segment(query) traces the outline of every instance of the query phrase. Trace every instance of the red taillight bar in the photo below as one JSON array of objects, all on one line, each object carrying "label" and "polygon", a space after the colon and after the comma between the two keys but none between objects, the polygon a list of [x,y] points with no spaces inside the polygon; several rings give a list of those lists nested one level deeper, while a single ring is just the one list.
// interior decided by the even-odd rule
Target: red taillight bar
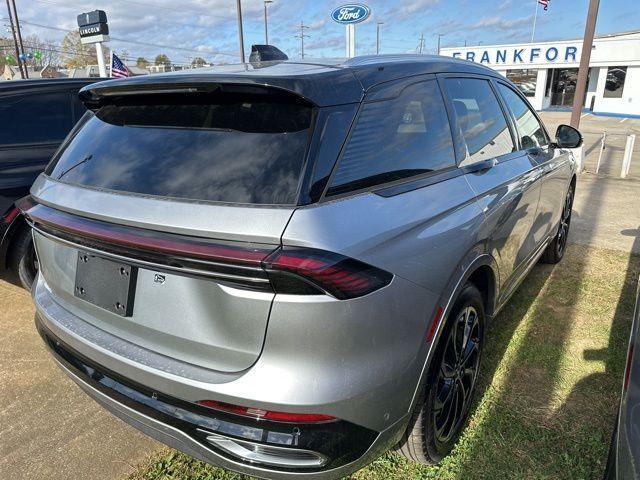
[{"label": "red taillight bar", "polygon": [[317,423],[334,421],[338,420],[335,417],[321,414],[306,414],[290,413],[274,411],[269,411],[261,409],[248,407],[244,407],[216,401],[212,400],[203,400],[196,402],[200,405],[216,410],[262,420],[266,420],[289,423]]},{"label": "red taillight bar", "polygon": [[24,211],[27,216],[36,226],[41,225],[65,232],[69,234],[96,240],[119,246],[179,256],[194,257],[216,262],[245,264],[259,267],[261,263],[274,248],[273,246],[245,243],[236,245],[226,244],[221,241],[213,241],[196,237],[160,232],[134,227],[127,227],[111,223],[80,217],[50,208],[41,204],[37,204]]},{"label": "red taillight bar", "polygon": [[248,275],[250,287],[255,287],[254,277],[259,276],[260,288],[270,288],[277,293],[296,294],[329,294],[340,300],[362,297],[389,284],[394,276],[390,273],[360,261],[335,253],[311,248],[274,246],[254,243],[228,242],[127,226],[78,216],[35,203],[27,196],[18,207],[35,227],[64,240],[105,251],[124,255],[166,265],[169,258],[196,269],[204,268],[202,263],[207,263],[207,270],[217,271],[236,268],[231,280],[227,272],[226,279],[246,287]]},{"label": "red taillight bar", "polygon": [[21,211],[16,207],[12,207],[2,219],[2,223],[7,225],[11,223],[19,213]]}]

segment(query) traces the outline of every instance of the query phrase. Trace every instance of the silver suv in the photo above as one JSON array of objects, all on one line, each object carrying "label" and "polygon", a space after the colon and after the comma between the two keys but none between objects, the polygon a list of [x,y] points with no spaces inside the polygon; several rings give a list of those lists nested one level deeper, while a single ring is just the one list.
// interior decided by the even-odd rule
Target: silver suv
[{"label": "silver suv", "polygon": [[226,469],[266,478],[337,478],[358,469],[392,446],[417,462],[437,462],[452,449],[471,407],[483,348],[485,328],[539,258],[551,263],[562,259],[569,227],[576,169],[570,148],[582,144],[578,130],[561,125],[553,142],[534,111],[512,83],[488,68],[457,60],[425,56],[360,57],[335,65],[288,62],[228,67],[104,82],[86,87],[80,95],[89,110],[20,205],[31,224],[41,269],[33,289],[39,331],[60,366],[84,391],[116,415],[164,443]]}]

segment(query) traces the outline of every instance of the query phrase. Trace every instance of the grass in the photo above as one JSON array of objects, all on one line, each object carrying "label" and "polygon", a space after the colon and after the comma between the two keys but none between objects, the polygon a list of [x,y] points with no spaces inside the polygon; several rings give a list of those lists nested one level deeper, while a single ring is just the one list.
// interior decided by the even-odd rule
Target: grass
[{"label": "grass", "polygon": [[[391,451],[351,476],[351,480],[404,479],[581,479],[601,478],[617,408],[626,354],[627,340],[633,310],[635,287],[640,271],[640,257],[621,252],[574,245],[568,249],[565,259],[557,266],[537,265],[488,330],[486,347],[477,399],[467,428],[452,453],[436,466],[415,465]],[[189,479],[194,480],[238,480],[247,478],[205,464],[172,450],[163,449],[138,468],[129,480]]]}]

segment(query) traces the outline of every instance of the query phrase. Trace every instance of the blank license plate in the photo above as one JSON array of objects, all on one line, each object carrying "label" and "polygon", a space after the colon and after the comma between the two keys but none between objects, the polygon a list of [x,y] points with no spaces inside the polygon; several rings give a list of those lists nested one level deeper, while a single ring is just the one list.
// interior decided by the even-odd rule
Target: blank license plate
[{"label": "blank license plate", "polygon": [[78,255],[74,295],[92,304],[124,317],[132,316],[137,273],[137,267],[114,261],[86,252],[80,251]]}]

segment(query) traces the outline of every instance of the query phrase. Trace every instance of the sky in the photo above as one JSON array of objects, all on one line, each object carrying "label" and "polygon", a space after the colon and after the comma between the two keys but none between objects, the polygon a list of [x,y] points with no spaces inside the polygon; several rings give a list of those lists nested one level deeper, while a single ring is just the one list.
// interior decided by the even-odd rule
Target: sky
[{"label": "sky", "polygon": [[[111,37],[110,46],[117,52],[127,51],[132,60],[140,56],[152,59],[159,53],[165,53],[174,63],[185,63],[197,56],[214,63],[239,61],[235,0],[16,0],[24,36],[35,32],[42,38],[60,42],[66,31],[77,29],[76,15],[97,8],[107,12]],[[536,0],[371,0],[363,2],[371,8],[371,18],[356,26],[356,51],[358,55],[375,53],[376,24],[381,21],[381,53],[416,53],[421,34],[425,40],[424,53],[435,53],[437,46],[437,34],[442,34],[442,46],[484,45],[525,42],[531,39]],[[309,26],[305,30],[305,53],[307,58],[345,57],[345,27],[331,21],[330,14],[335,7],[347,2],[327,0],[274,0],[268,7],[270,43],[277,46],[293,59],[300,58],[300,21]],[[539,7],[534,40],[541,41],[582,38],[589,0],[550,0],[548,12]],[[640,8],[637,0],[601,0],[596,35],[640,29]],[[245,49],[248,55],[251,43],[264,43],[264,5],[262,0],[242,0]],[[0,21],[5,24],[8,17],[4,1],[0,6]]]}]

